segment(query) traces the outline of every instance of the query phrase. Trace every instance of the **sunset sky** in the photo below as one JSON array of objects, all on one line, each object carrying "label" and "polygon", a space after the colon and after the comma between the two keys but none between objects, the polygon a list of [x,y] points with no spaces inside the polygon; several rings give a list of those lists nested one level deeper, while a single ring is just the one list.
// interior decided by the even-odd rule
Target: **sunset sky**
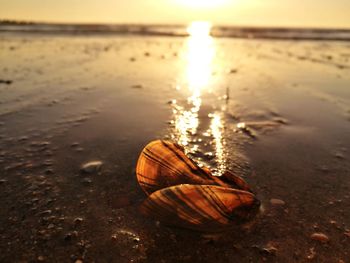
[{"label": "sunset sky", "polygon": [[194,20],[205,20],[210,21],[214,24],[233,25],[278,26],[317,27],[335,27],[350,28],[350,0],[305,0],[301,1],[289,0],[58,0],[0,0],[0,19],[11,19],[56,22],[112,23],[188,23]]}]

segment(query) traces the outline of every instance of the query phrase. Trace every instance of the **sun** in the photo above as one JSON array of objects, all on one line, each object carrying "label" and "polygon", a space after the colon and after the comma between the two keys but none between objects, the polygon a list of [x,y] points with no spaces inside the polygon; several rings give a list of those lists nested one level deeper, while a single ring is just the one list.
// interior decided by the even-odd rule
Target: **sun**
[{"label": "sun", "polygon": [[212,8],[221,6],[227,2],[229,1],[227,0],[175,0],[179,3],[186,6],[193,8]]}]

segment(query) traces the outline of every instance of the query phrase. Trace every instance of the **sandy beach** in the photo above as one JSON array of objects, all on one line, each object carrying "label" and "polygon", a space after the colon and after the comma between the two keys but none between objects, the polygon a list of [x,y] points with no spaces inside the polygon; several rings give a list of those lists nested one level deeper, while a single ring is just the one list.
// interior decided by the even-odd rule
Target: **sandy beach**
[{"label": "sandy beach", "polygon": [[[160,36],[33,34],[2,32],[0,39],[0,262],[143,262],[350,262],[350,41],[303,41],[258,39],[175,37]],[[167,226],[141,215],[138,208],[146,197],[136,181],[135,166],[140,152],[148,142],[157,139],[166,139],[181,143],[190,157],[213,170],[216,175],[229,170],[245,178],[253,188],[262,203],[263,210],[250,227],[210,237],[191,231]],[[82,172],[81,166],[92,161],[102,161],[101,170]],[[323,233],[328,239],[311,237],[316,233]]]}]

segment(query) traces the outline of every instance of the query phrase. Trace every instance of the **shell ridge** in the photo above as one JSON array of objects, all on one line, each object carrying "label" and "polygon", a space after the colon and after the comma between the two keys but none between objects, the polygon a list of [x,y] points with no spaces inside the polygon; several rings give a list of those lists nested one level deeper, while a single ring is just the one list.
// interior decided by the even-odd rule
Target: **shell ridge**
[{"label": "shell ridge", "polygon": [[230,171],[226,171],[219,177],[221,177],[223,181],[229,184],[235,188],[237,188],[241,190],[246,190],[244,191],[252,192],[249,185],[248,184],[243,178],[234,174]]},{"label": "shell ridge", "polygon": [[[167,158],[163,158],[155,153],[151,151],[148,149],[145,150],[149,152],[149,153],[144,152],[144,155],[148,157],[150,159],[155,162],[159,165],[164,167],[174,172],[179,175],[180,175],[184,174],[179,170],[174,168],[174,166],[170,166],[173,164],[167,161]],[[159,162],[159,159],[163,160],[161,161],[163,162]],[[155,156],[153,156],[149,155],[151,154]]]},{"label": "shell ridge", "polygon": [[[196,174],[197,175],[203,175],[210,178],[211,176],[209,175],[203,170],[194,162],[185,155],[184,154],[185,158],[178,153],[178,152],[174,150],[168,145],[167,145],[165,141],[161,141],[165,147],[166,147],[174,153],[179,159],[185,163],[192,173]],[[188,159],[191,162],[189,163],[188,164]],[[199,172],[200,174],[197,173]],[[177,150],[179,150],[178,148]],[[181,153],[183,153],[182,151]]]},{"label": "shell ridge", "polygon": [[247,191],[242,190],[238,190],[234,189],[235,191],[232,192],[235,194],[235,195],[237,199],[238,201],[239,199],[240,205],[238,206],[247,205],[245,204],[246,202],[244,199],[243,201],[241,195],[242,193],[251,195],[252,197],[256,197],[253,194]]},{"label": "shell ridge", "polygon": [[161,218],[163,216],[161,212],[158,208],[158,204],[153,200],[148,198],[142,203],[141,208],[142,212],[143,212],[148,215],[152,215]]},{"label": "shell ridge", "polygon": [[151,188],[151,187],[158,186],[156,185],[152,185],[154,184],[147,183],[143,181],[138,183],[141,184]]},{"label": "shell ridge", "polygon": [[[187,211],[189,209],[185,209],[179,210],[181,209],[175,209],[176,211],[176,213],[178,216],[180,211],[183,216],[183,219],[188,222],[191,222],[196,221],[198,225],[199,222],[200,224],[200,220],[192,217],[193,213],[187,213],[191,210]],[[165,195],[165,198],[171,202],[174,200],[169,196]],[[169,188],[169,192],[173,194],[171,190]],[[174,211],[174,207],[172,205],[172,211]],[[182,200],[178,198],[179,201],[182,201]],[[183,204],[182,207],[184,207]],[[183,202],[179,202],[181,203]],[[187,204],[186,202],[185,204]]]},{"label": "shell ridge", "polygon": [[157,180],[153,178],[149,177],[146,176],[138,172],[137,175],[142,177],[146,179],[151,181],[155,181],[156,183]]},{"label": "shell ridge", "polygon": [[[181,190],[182,186],[188,186],[186,185],[182,185],[180,186],[176,186],[172,188],[175,192],[169,191],[170,195],[171,193],[171,198],[175,198],[174,197],[180,202],[178,202],[181,206],[190,216],[196,213],[200,215],[202,217],[210,220],[212,217],[200,208],[192,203],[192,200],[187,197]],[[181,198],[178,197],[181,196]]]},{"label": "shell ridge", "polygon": [[[148,149],[142,153],[146,156],[146,157],[157,163],[158,165],[163,166],[169,169],[170,170],[179,171],[170,166],[170,164],[172,164],[167,162],[167,158],[162,158],[162,156],[158,156],[155,152],[153,152]],[[162,161],[161,163],[159,160],[160,158]]]},{"label": "shell ridge", "polygon": [[184,152],[177,148],[173,149],[170,144],[169,146],[166,141],[161,141],[164,147],[165,147],[169,150],[181,161],[190,169],[190,171],[196,170],[197,167],[192,162],[188,163],[188,158],[185,154],[185,157],[178,153],[179,150],[183,155],[183,153]]},{"label": "shell ridge", "polygon": [[236,198],[235,200],[239,201],[239,204],[234,207],[232,211],[229,211],[226,206],[221,200],[218,196],[213,190],[211,186],[206,186],[206,189],[212,192],[212,195],[210,195],[211,198],[215,197],[217,201],[221,204],[222,204],[222,208],[227,211],[227,215],[230,221],[232,221],[237,218],[236,217],[235,213],[238,209],[252,205],[250,201],[248,205],[248,200],[243,200],[242,197],[246,197],[248,196],[252,198],[253,201],[255,199],[255,195],[247,191],[234,189],[231,189],[220,187],[220,192],[221,190],[224,194],[225,193],[233,194]]},{"label": "shell ridge", "polygon": [[[157,191],[155,194],[148,198],[148,200],[155,203],[156,205],[161,207],[169,212],[169,214],[173,214],[175,212],[180,218],[180,213],[186,222],[187,221],[192,218],[189,215],[183,211],[178,211],[180,210],[175,208],[177,207],[171,205],[172,199],[168,199],[170,198],[163,192]],[[166,199],[171,202],[170,203],[164,200],[165,199]],[[154,209],[158,210],[158,206]],[[160,216],[163,217],[163,216],[164,215]]]},{"label": "shell ridge", "polygon": [[217,212],[219,214],[223,217],[229,220],[230,219],[227,213],[220,207],[219,207],[215,201],[216,200],[213,200],[209,194],[209,198],[207,190],[206,192],[203,185],[199,185],[201,186],[195,189],[200,193],[203,198],[207,199],[210,204],[212,204],[212,206]]},{"label": "shell ridge", "polygon": [[[144,151],[143,152],[141,156],[143,157],[140,157],[137,166],[136,173],[138,177],[142,177],[143,178],[138,178],[139,180],[138,181],[140,185],[145,184],[147,184],[148,188],[151,188],[144,191],[148,194],[150,194],[147,192],[154,192],[154,188],[159,188],[159,184],[153,184],[149,181],[157,182],[159,180],[156,178],[152,178],[145,175],[145,167],[148,167],[150,164],[142,160],[144,158],[152,162],[156,162],[159,166],[159,167],[163,167],[170,170],[174,172],[175,174],[180,175],[180,171],[175,170],[170,167],[164,162],[159,162],[159,160],[155,159],[156,157],[150,155]],[[146,180],[141,180],[143,179],[148,179]],[[153,154],[152,151],[151,154]],[[156,172],[153,173],[156,174]],[[148,181],[147,183],[145,182]]]}]

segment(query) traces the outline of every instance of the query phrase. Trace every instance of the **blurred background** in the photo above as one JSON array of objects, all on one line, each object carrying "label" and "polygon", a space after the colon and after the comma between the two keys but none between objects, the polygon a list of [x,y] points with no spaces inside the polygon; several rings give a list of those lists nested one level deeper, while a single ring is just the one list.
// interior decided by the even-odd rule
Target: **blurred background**
[{"label": "blurred background", "polygon": [[349,17],[350,3],[346,0],[337,0],[333,1],[321,0],[317,1],[311,0],[300,1],[284,0],[268,0],[264,1],[252,0],[160,0],[141,1],[137,0],[124,1],[118,0],[105,0],[101,1],[93,0],[80,1],[76,0],[71,1],[67,0],[58,1],[50,0],[46,1],[34,0],[15,0],[11,1],[1,0],[0,18],[5,19],[45,22],[84,23],[112,23],[161,24],[186,24],[195,20],[201,20],[210,21],[214,24],[220,25],[241,26],[298,27],[311,27],[346,28],[350,26]]}]

